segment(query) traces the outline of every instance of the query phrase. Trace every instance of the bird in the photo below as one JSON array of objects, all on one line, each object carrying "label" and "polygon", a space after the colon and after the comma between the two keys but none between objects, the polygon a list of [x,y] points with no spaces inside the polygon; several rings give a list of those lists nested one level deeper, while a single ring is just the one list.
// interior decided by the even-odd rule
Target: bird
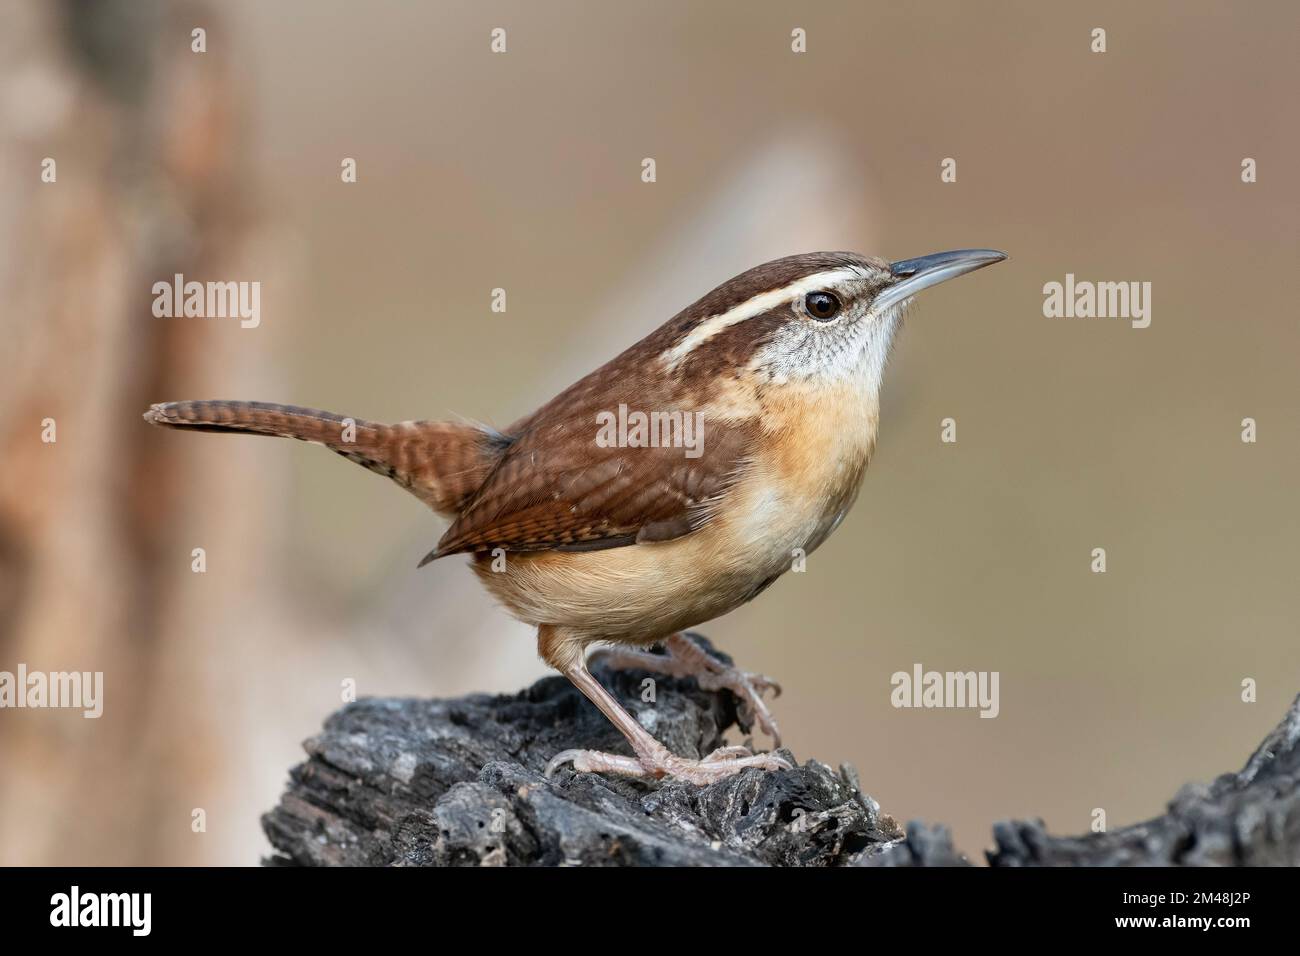
[{"label": "bird", "polygon": [[[385,424],[298,406],[249,401],[205,400],[153,404],[143,418],[174,429],[281,436],[317,443],[401,485],[451,523],[421,564],[464,553],[481,584],[515,617],[536,628],[539,657],[569,680],[626,738],[631,754],[571,748],[555,755],[545,769],[548,778],[562,767],[653,782],[668,779],[704,786],[751,767],[773,772],[791,769],[765,696],[781,690],[771,679],[720,662],[688,630],[746,604],[826,540],[853,506],[877,441],[883,373],[905,313],[919,291],[1008,258],[996,249],[965,249],[894,261],[847,252],[804,252],[763,263],[729,279],[527,416],[500,430],[469,422],[413,421]],[[702,688],[732,690],[744,715],[773,739],[773,752],[726,745],[697,760],[676,754],[654,738],[590,672],[598,655],[608,665],[697,678]]]}]

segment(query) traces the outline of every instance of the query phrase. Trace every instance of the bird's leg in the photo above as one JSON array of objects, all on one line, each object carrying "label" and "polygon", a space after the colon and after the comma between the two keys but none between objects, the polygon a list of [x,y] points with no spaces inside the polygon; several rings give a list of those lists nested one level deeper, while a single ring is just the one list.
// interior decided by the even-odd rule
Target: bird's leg
[{"label": "bird's leg", "polygon": [[763,697],[765,691],[772,690],[777,697],[781,692],[780,685],[763,675],[743,671],[721,663],[708,653],[685,632],[677,632],[664,641],[667,654],[663,655],[618,647],[600,649],[590,657],[592,663],[599,662],[617,669],[639,669],[676,677],[694,676],[702,690],[728,689],[740,700],[745,723],[755,723],[772,738],[775,747],[781,747],[780,731]]},{"label": "bird's leg", "polygon": [[589,750],[567,750],[555,755],[545,769],[548,777],[562,764],[571,763],[577,772],[611,773],[638,778],[660,779],[667,776],[700,785],[716,782],[749,767],[771,770],[789,770],[792,766],[782,758],[769,754],[754,755],[744,748],[722,747],[700,760],[692,760],[675,755],[655,739],[589,672],[580,656],[564,668],[565,675],[619,730],[629,742],[636,756],[632,757]]}]

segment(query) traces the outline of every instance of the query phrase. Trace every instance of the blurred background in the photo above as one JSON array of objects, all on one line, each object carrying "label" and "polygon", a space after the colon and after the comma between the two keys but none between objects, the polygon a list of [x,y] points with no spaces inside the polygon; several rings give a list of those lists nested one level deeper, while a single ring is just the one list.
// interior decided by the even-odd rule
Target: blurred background
[{"label": "blurred background", "polygon": [[[104,712],[0,710],[0,864],[254,864],[267,849],[258,824],[349,678],[363,696],[513,692],[544,673],[530,631],[491,606],[459,557],[415,569],[444,526],[413,497],[322,450],[303,444],[160,432],[139,420],[150,401],[216,397],[292,402],[377,420],[465,416],[503,427],[739,270],[790,252],[843,248],[895,259],[973,245],[1008,250],[1010,262],[924,294],[910,316],[886,380],[881,441],[856,509],[800,573],[703,631],[748,668],[784,682],[776,714],[796,756],[857,765],[865,788],[895,817],[951,823],[959,846],[978,858],[996,818],[1042,816],[1056,832],[1086,832],[1100,807],[1112,828],[1158,813],[1181,784],[1237,768],[1300,689],[1300,567],[1296,176],[1299,7],[1285,3],[1095,3],[1076,9],[1033,3],[773,3],[62,2],[0,1],[0,401],[0,669],[105,671]],[[1043,285],[1070,272],[1081,279],[1152,282],[1152,324],[1043,318]],[[891,708],[890,674],[925,669],[1000,671],[1001,714]],[[151,285],[179,271],[189,279],[261,282],[262,322],[153,318]],[[1240,441],[1242,418],[1258,420],[1258,443]],[[1258,183],[1240,181],[1244,157],[1258,161]],[[1107,53],[1091,53],[1093,27],[1107,30]],[[507,53],[489,51],[494,27],[506,29]],[[44,418],[57,420],[57,444],[39,440]],[[507,313],[490,311],[492,289],[507,290]],[[945,417],[957,420],[957,443],[939,441]],[[1107,573],[1090,572],[1095,547],[1107,549]],[[957,182],[940,182],[943,159],[957,160]],[[791,52],[792,29],[806,30],[807,53]],[[641,182],[643,158],[656,159],[657,182]],[[44,158],[57,160],[57,182],[40,181]],[[1258,681],[1258,702],[1241,702],[1245,678]],[[356,159],[357,183],[341,181],[343,159]],[[196,547],[207,551],[207,573],[190,571]],[[206,53],[191,52],[193,29],[206,30]]]}]

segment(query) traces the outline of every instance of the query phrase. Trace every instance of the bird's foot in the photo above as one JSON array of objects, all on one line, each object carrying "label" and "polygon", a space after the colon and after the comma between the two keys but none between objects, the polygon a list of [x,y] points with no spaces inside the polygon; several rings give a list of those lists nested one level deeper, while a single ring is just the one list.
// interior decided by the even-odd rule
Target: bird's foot
[{"label": "bird's foot", "polygon": [[750,767],[756,767],[770,771],[794,769],[789,761],[773,754],[753,754],[748,748],[736,746],[720,747],[699,761],[676,756],[665,749],[640,758],[581,749],[566,750],[558,754],[548,763],[545,774],[549,778],[562,764],[571,763],[575,771],[582,773],[608,773],[638,779],[658,780],[668,778],[703,786],[726,778]]},{"label": "bird's foot", "polygon": [[766,692],[771,691],[774,697],[781,695],[781,687],[777,682],[761,674],[745,671],[717,660],[686,633],[679,633],[671,636],[666,643],[669,653],[688,667],[703,690],[726,689],[740,700],[741,714],[747,724],[756,724],[771,737],[776,747],[780,747],[781,741],[779,728],[764,698]]},{"label": "bird's foot", "polygon": [[770,690],[775,698],[781,694],[781,686],[775,681],[761,674],[744,671],[719,661],[702,648],[688,633],[676,633],[665,641],[666,656],[622,648],[603,648],[591,654],[590,662],[623,669],[636,668],[678,677],[695,676],[701,689],[714,691],[726,688],[740,701],[741,716],[746,724],[755,724],[772,738],[775,747],[782,745],[779,728],[763,696]]},{"label": "bird's foot", "polygon": [[713,661],[718,670],[696,674],[700,689],[709,690],[726,689],[739,699],[741,706],[741,715],[746,724],[756,724],[771,737],[776,747],[780,748],[781,740],[779,728],[763,696],[767,691],[773,691],[773,698],[781,694],[781,685],[764,675],[740,670],[734,667],[729,667]]}]

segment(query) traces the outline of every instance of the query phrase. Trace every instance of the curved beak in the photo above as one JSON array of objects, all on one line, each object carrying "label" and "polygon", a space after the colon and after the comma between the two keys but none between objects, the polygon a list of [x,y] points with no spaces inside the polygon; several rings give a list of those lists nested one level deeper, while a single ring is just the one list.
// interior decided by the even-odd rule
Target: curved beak
[{"label": "curved beak", "polygon": [[872,304],[872,311],[881,311],[896,305],[929,287],[1006,259],[1007,255],[1001,251],[986,249],[970,249],[944,252],[891,263],[890,270],[896,281],[877,295]]}]

